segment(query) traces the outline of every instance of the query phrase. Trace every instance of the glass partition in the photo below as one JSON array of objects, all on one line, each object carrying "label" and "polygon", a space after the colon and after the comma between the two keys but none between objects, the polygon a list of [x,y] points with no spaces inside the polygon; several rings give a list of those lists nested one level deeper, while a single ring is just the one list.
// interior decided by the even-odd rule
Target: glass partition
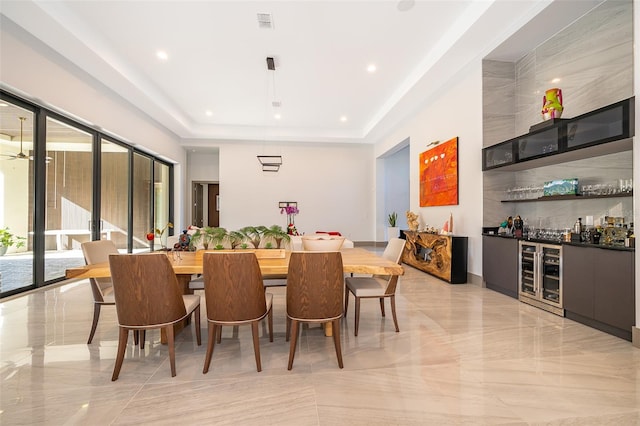
[{"label": "glass partition", "polygon": [[31,156],[33,152],[34,114],[18,106],[5,101],[0,101],[0,295],[35,286],[33,276],[33,202],[34,192],[33,163]]},{"label": "glass partition", "polygon": [[151,183],[152,159],[138,153],[133,153],[133,212],[133,242],[132,247],[134,252],[146,249],[149,250],[154,244],[146,239],[146,235],[152,231],[153,225],[150,219],[152,211],[151,198]]},{"label": "glass partition", "polygon": [[119,250],[124,253],[128,247],[128,218],[129,156],[129,149],[105,139],[101,139],[101,213],[100,230],[105,233],[101,237],[113,240]]},{"label": "glass partition", "polygon": [[85,263],[80,247],[82,242],[91,240],[93,178],[92,135],[70,125],[47,117],[46,124],[46,208],[45,231],[45,281],[59,278],[64,276],[66,268],[73,266],[79,266]]},{"label": "glass partition", "polygon": [[168,236],[174,232],[167,226],[169,222],[169,204],[170,200],[169,193],[169,167],[159,162],[154,162],[154,218],[155,228],[161,230],[162,234],[155,241],[155,249],[159,249],[163,247],[168,248],[167,241]]}]

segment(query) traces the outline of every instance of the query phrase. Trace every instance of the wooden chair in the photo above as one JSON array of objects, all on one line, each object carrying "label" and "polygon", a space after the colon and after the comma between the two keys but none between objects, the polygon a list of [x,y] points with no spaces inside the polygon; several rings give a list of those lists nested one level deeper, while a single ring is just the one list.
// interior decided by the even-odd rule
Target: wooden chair
[{"label": "wooden chair", "polygon": [[[381,311],[383,317],[385,316],[384,299],[389,297],[396,332],[399,332],[396,312],[395,299],[395,294],[398,278],[397,274],[392,276],[352,277],[345,278],[345,300],[344,311],[346,317],[348,306],[350,292],[355,296],[355,321],[354,336],[358,335],[360,308],[360,300],[363,298],[379,298]],[[389,241],[382,256],[387,259],[399,263],[405,246],[405,240],[398,238],[392,238]]]},{"label": "wooden chair", "polygon": [[182,295],[170,261],[164,253],[148,253],[146,254],[114,254],[109,256],[109,260],[119,326],[119,338],[117,356],[112,381],[117,380],[124,358],[129,331],[162,328],[166,331],[172,377],[176,376],[174,333],[174,325],[194,314],[194,323],[198,345],[201,345],[200,312],[200,297],[196,295]]},{"label": "wooden chair", "polygon": [[257,371],[261,371],[261,366],[258,325],[261,320],[268,316],[269,341],[273,341],[272,295],[265,292],[261,273],[257,258],[253,252],[237,252],[209,252],[203,254],[203,272],[208,324],[208,345],[203,370],[203,375],[208,372],[215,345],[215,340],[219,335],[219,330],[222,326],[251,324],[254,349]]},{"label": "wooden chair", "polygon": [[343,316],[342,305],[342,296],[344,281],[342,258],[340,252],[292,252],[289,263],[287,283],[287,341],[291,329],[291,337],[288,370],[292,369],[295,354],[300,322],[311,323],[332,323],[334,344],[339,367],[343,369],[343,364],[340,339],[340,320]]},{"label": "wooden chair", "polygon": [[[91,278],[90,282],[94,303],[94,307],[93,320],[87,344],[91,344],[96,331],[101,311],[102,305],[115,305],[112,282],[110,278]],[[82,243],[81,248],[87,265],[108,262],[109,255],[119,253],[113,241],[109,240],[99,240]]]}]

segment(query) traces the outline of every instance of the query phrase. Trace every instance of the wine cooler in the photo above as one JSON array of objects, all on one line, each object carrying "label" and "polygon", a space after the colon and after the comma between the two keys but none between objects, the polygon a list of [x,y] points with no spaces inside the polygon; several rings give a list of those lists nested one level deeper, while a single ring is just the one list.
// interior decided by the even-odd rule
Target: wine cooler
[{"label": "wine cooler", "polygon": [[519,300],[523,302],[545,310],[564,317],[562,294],[562,245],[535,243],[519,241]]}]

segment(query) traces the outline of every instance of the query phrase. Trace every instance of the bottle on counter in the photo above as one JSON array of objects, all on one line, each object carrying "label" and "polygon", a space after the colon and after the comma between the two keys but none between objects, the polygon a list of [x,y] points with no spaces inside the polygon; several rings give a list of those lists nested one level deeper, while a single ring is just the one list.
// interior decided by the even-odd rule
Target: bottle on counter
[{"label": "bottle on counter", "polygon": [[574,233],[580,235],[582,231],[582,225],[581,218],[578,218],[578,219],[574,225]]}]

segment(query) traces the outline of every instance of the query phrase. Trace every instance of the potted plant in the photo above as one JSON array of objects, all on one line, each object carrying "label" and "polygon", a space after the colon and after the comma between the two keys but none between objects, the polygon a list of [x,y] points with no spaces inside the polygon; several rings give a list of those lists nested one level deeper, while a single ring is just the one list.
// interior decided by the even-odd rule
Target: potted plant
[{"label": "potted plant", "polygon": [[259,226],[255,227],[251,226],[246,227],[242,228],[241,227],[240,232],[244,234],[249,241],[253,245],[255,249],[259,248],[260,243],[262,239],[262,235],[267,228],[263,226]]},{"label": "potted plant", "polygon": [[224,243],[229,237],[227,230],[224,228],[219,227],[210,228],[211,241],[214,245],[214,250],[220,250],[224,249]]},{"label": "potted plant", "polygon": [[197,249],[197,246],[201,243],[204,249],[207,250],[210,244],[214,244],[217,236],[216,228],[206,226],[199,229],[192,235],[190,242],[190,248],[193,250]]},{"label": "potted plant", "polygon": [[[268,238],[275,241],[277,250],[281,248],[282,241],[290,241],[290,235],[278,225],[273,225],[270,227],[265,229],[263,233],[263,237]],[[272,243],[270,246],[268,241],[265,247],[272,248]]]},{"label": "potted plant", "polygon": [[17,236],[10,232],[8,227],[3,228],[5,229],[0,229],[0,256],[5,255],[9,247],[15,246],[16,248],[20,248],[24,246],[25,242],[24,243],[25,238],[23,237]]},{"label": "potted plant", "polygon": [[399,229],[397,226],[397,212],[393,212],[388,215],[387,220],[388,227],[387,228],[387,239],[395,238],[399,236]]},{"label": "potted plant", "polygon": [[228,233],[227,238],[230,244],[232,249],[245,248],[247,247],[247,244],[245,243],[246,237],[242,232],[238,231],[232,231]]}]

